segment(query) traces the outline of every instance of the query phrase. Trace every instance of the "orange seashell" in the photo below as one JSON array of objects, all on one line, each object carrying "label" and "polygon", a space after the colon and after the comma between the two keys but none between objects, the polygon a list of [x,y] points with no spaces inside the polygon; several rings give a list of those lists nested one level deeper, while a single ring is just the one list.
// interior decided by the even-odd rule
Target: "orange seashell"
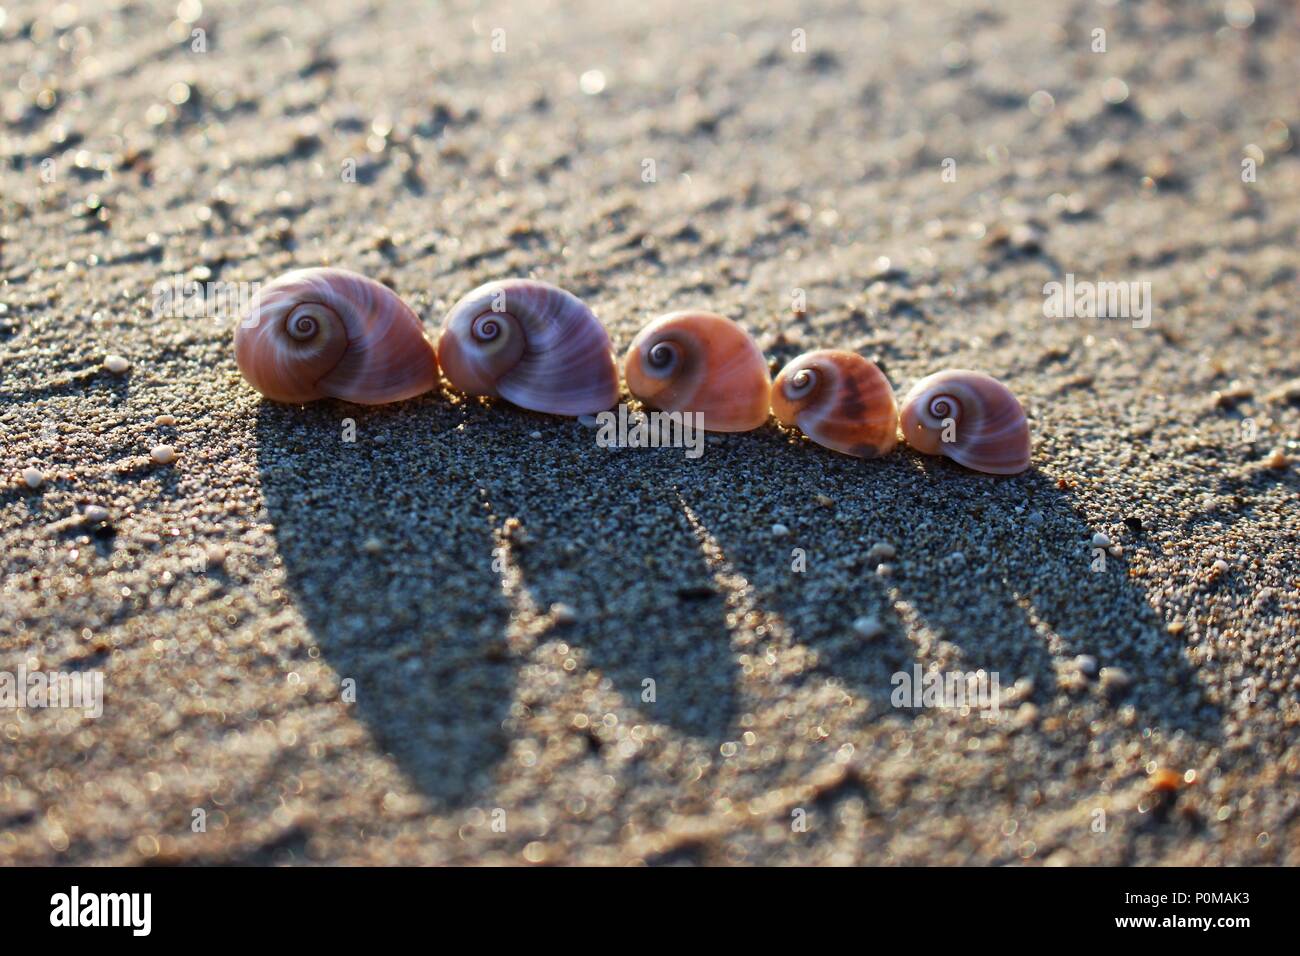
[{"label": "orange seashell", "polygon": [[856,457],[873,458],[889,453],[897,443],[898,413],[893,391],[886,377],[875,364],[855,353],[839,350],[817,350],[800,355],[785,366],[774,381],[771,390],[771,410],[784,425],[797,427],[812,440],[828,448]]},{"label": "orange seashell", "polygon": [[376,404],[409,398],[431,390],[438,381],[438,366],[433,347],[424,337],[420,319],[391,289],[363,276],[342,269],[312,268],[289,272],[260,289],[235,332],[236,361],[246,381],[269,399],[289,403],[301,403],[327,397],[363,404]]},{"label": "orange seashell", "polygon": [[1024,471],[1030,464],[1030,435],[1025,412],[1013,393],[996,379],[979,372],[967,370],[948,370],[920,379],[903,400],[900,418],[904,441],[925,454],[946,456],[971,469],[992,474],[1009,475]]},{"label": "orange seashell", "polygon": [[662,315],[643,328],[633,341],[625,359],[625,375],[630,393],[648,405],[669,412],[702,412],[704,429],[720,432],[748,431],[763,425],[769,416],[770,376],[766,362],[756,343],[738,324],[722,316],[709,312],[683,311]]}]

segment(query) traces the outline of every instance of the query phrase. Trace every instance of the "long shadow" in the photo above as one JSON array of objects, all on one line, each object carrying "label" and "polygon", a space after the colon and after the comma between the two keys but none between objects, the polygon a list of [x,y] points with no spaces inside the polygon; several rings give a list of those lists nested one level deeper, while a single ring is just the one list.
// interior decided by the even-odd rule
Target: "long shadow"
[{"label": "long shadow", "polygon": [[721,740],[736,714],[736,666],[724,601],[664,473],[683,457],[682,449],[607,449],[596,446],[596,431],[567,421],[496,407],[494,426],[479,449],[493,464],[484,476],[496,518],[519,522],[511,553],[533,601],[541,608],[565,605],[564,623],[554,633],[582,655],[586,666],[598,669],[644,720],[663,723],[692,736]]},{"label": "long shadow", "polygon": [[[569,643],[583,667],[599,670],[643,721],[665,723],[687,734],[717,740],[734,720],[736,667],[723,602],[671,490],[662,487],[654,455],[682,455],[681,450],[644,453],[598,449],[592,429],[498,404],[449,405],[437,397],[372,409],[325,401],[294,409],[263,403],[256,428],[262,490],[292,597],[338,679],[355,681],[357,713],[420,789],[441,806],[462,806],[487,793],[508,742],[501,727],[515,698],[518,673],[532,649],[512,639],[512,615],[564,605],[540,638]],[[497,537],[509,535],[509,560],[521,576],[523,596],[504,593]],[[355,420],[356,441],[341,440],[346,418]]]},{"label": "long shadow", "polygon": [[844,522],[843,505],[861,497],[862,464],[844,456],[791,457],[784,438],[773,428],[740,435],[714,438],[700,461],[678,463],[670,480],[681,488],[681,500],[716,543],[724,560],[754,589],[755,610],[775,615],[782,626],[772,640],[806,645],[817,651],[817,660],[799,679],[830,678],[878,703],[888,702],[890,675],[910,664],[914,651],[901,628],[892,626],[868,641],[852,628],[858,618],[889,621],[891,614],[886,588],[867,570],[866,552],[876,537]]},{"label": "long shadow", "polygon": [[[508,742],[502,728],[532,646],[512,640],[513,619],[546,617],[539,639],[567,643],[581,668],[600,671],[638,717],[713,743],[728,737],[740,706],[737,607],[701,545],[701,530],[754,592],[751,607],[781,623],[784,638],[816,651],[816,664],[794,680],[832,679],[879,705],[876,712],[906,720],[913,712],[889,707],[893,673],[942,660],[946,668],[998,672],[1003,689],[1026,677],[1039,703],[1055,698],[1058,673],[1079,653],[1126,672],[1130,682],[1103,694],[1095,678],[1074,689],[1101,707],[1132,705],[1143,725],[1205,733],[1220,724],[1181,653],[1129,575],[1124,559],[1107,555],[1104,571],[1093,571],[1092,532],[1054,481],[1037,472],[996,480],[905,451],[871,463],[839,456],[771,430],[712,439],[702,460],[686,461],[681,449],[605,450],[578,424],[497,405],[452,405],[434,397],[375,410],[321,402],[303,409],[262,405],[256,429],[264,497],[294,600],[338,678],[355,680],[357,712],[418,787],[439,805],[459,806],[487,793]],[[505,534],[521,594],[505,593],[495,550]],[[868,552],[878,541],[897,550],[885,575]],[[867,638],[852,627],[858,617],[881,621],[883,633]],[[356,420],[357,442],[342,442],[343,418]],[[753,532],[780,523],[789,533]]]},{"label": "long shadow", "polygon": [[[461,420],[455,411],[430,399],[372,409],[327,401],[296,409],[263,402],[257,419],[257,452],[263,493],[291,593],[327,662],[342,682],[354,681],[356,712],[413,782],[438,805],[463,806],[490,789],[492,771],[503,756],[507,742],[501,726],[513,699],[515,663],[501,650],[509,613],[492,563],[494,540],[483,517],[479,491],[471,473],[455,466],[449,434]],[[356,421],[356,441],[343,441],[344,419]]]},{"label": "long shadow", "polygon": [[[727,453],[705,457],[704,476],[683,495],[740,571],[758,589],[761,603],[784,618],[793,638],[818,651],[817,673],[835,678],[888,708],[892,673],[943,658],[948,668],[997,672],[1003,691],[1024,677],[1033,682],[1027,698],[1043,702],[1055,697],[1058,675],[1078,672],[1072,661],[1079,655],[1093,656],[1100,667],[1118,667],[1128,678],[1112,680],[1104,692],[1095,677],[1078,683],[1071,692],[1089,696],[1100,706],[1132,705],[1142,725],[1184,730],[1198,738],[1217,731],[1220,716],[1206,699],[1176,637],[1168,633],[1130,574],[1124,557],[1107,554],[1094,571],[1093,531],[1076,512],[1068,493],[1036,470],[1010,479],[975,475],[949,462],[900,451],[880,461],[860,462],[772,434],[746,436],[766,447],[744,449],[747,496],[742,514],[722,475],[739,465]],[[790,528],[789,533],[755,550],[754,513]],[[855,632],[851,624],[859,617],[880,620],[885,632],[870,640]],[[874,543],[887,543],[897,551],[892,559],[867,558]],[[806,553],[806,572],[792,572],[791,551],[797,547]],[[920,643],[906,635],[924,630]],[[935,654],[941,640],[946,654]]]}]

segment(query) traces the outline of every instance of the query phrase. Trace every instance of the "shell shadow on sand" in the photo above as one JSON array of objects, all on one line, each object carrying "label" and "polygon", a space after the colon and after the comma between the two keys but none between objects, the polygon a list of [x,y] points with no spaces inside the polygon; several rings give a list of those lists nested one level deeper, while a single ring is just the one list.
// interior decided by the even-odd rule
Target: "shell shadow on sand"
[{"label": "shell shadow on sand", "polygon": [[[861,462],[799,442],[791,446],[774,434],[753,437],[771,448],[726,449],[704,457],[702,489],[716,485],[730,468],[749,467],[751,487],[763,491],[750,507],[790,530],[766,548],[753,548],[754,514],[740,514],[724,498],[695,490],[683,495],[736,569],[755,588],[758,604],[781,618],[792,637],[819,652],[819,669],[902,717],[914,711],[890,709],[891,676],[901,668],[932,665],[937,642],[949,644],[950,662],[963,672],[997,672],[1003,692],[1022,679],[1033,682],[1019,700],[1050,701],[1062,676],[1078,695],[1088,695],[1100,706],[1132,706],[1136,723],[1205,738],[1217,735],[1221,716],[1205,696],[1180,646],[1148,603],[1142,588],[1130,580],[1126,559],[1107,553],[1099,563],[1091,542],[1093,531],[1077,512],[1069,494],[1036,468],[1014,477],[991,477],[970,472],[948,461],[901,450],[879,461]],[[1119,671],[1105,686],[1075,664],[1081,656]],[[850,623],[859,617],[880,622],[882,632],[870,641],[855,633]],[[874,543],[892,546],[895,557],[867,559]],[[804,552],[807,571],[791,573],[793,548]]]},{"label": "shell shadow on sand", "polygon": [[[680,449],[605,450],[577,423],[490,405],[424,399],[376,409],[324,402],[298,409],[263,403],[256,426],[262,487],[293,597],[330,667],[357,684],[356,712],[416,785],[438,805],[467,805],[489,792],[509,741],[503,726],[515,706],[520,672],[539,643],[564,642],[583,670],[596,670],[640,722],[658,722],[713,746],[734,736],[741,700],[739,655],[770,639],[815,649],[815,666],[786,680],[832,679],[872,701],[874,712],[906,719],[913,711],[889,707],[892,674],[929,661],[937,641],[955,648],[960,669],[998,671],[1003,690],[1024,677],[1034,682],[1028,699],[1049,701],[1060,669],[1082,653],[1126,672],[1130,683],[1105,697],[1095,681],[1081,689],[1103,706],[1132,705],[1142,722],[1203,735],[1218,723],[1186,662],[1117,557],[1100,573],[1091,570],[1090,531],[1064,492],[1040,472],[996,480],[905,451],[868,463],[787,441],[775,428],[712,440],[701,459],[687,460]],[[897,548],[891,574],[879,575],[866,553],[875,541]],[[851,626],[861,616],[882,621],[883,633],[869,640]],[[346,417],[356,420],[356,443],[339,438]],[[794,548],[806,555],[806,570],[792,570]],[[647,677],[654,680],[655,700],[644,697]]]},{"label": "shell shadow on sand", "polygon": [[[640,707],[651,677],[655,700],[643,716],[697,737],[719,738],[734,720],[734,660],[726,640],[725,609],[712,587],[696,538],[669,495],[660,495],[661,508],[646,507],[653,476],[628,476],[624,458],[595,449],[591,432],[573,422],[507,409],[421,400],[375,409],[323,401],[300,409],[262,403],[257,424],[257,450],[263,494],[292,596],[326,661],[340,678],[356,681],[356,712],[422,791],[441,805],[466,805],[491,788],[491,775],[508,743],[502,727],[515,702],[518,671],[538,642],[563,641],[633,707]],[[341,441],[343,421],[356,422],[356,442]]]},{"label": "shell shadow on sand", "polygon": [[[420,452],[435,431],[455,425],[420,412],[435,406],[412,401],[373,409],[325,401],[299,408],[263,402],[257,415],[257,451],[263,496],[273,524],[290,591],[326,662],[342,681],[355,681],[355,711],[421,790],[437,802],[466,800],[487,785],[483,775],[505,752],[501,724],[511,704],[512,665],[490,653],[510,617],[492,565],[493,537],[480,515],[474,489],[431,461],[422,464]],[[358,440],[344,443],[341,432],[348,418],[357,423]]]}]

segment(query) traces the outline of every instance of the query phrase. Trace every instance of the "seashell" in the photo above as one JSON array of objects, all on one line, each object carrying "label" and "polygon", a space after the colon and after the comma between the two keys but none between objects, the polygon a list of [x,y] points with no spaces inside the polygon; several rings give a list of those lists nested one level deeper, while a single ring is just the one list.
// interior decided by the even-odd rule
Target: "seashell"
[{"label": "seashell", "polygon": [[767,364],[757,344],[738,324],[722,316],[708,312],[683,311],[662,315],[643,328],[633,341],[625,359],[625,375],[630,392],[646,404],[665,411],[701,412],[705,429],[720,432],[749,431],[765,423],[769,415],[770,377]]},{"label": "seashell", "polygon": [[287,273],[260,289],[235,333],[236,360],[246,381],[266,397],[279,402],[300,403],[330,397],[361,404],[376,404],[409,398],[433,389],[439,380],[436,356],[415,313],[390,289],[361,275],[336,268],[310,268]]},{"label": "seashell", "polygon": [[1005,475],[1016,474],[1028,468],[1030,459],[1030,436],[1025,412],[1013,393],[996,379],[979,372],[967,370],[948,370],[920,379],[902,401],[901,427],[904,440],[920,452],[946,456],[971,469],[985,473]]},{"label": "seashell", "polygon": [[446,376],[456,388],[471,395],[499,396],[523,408],[554,414],[575,416],[607,410],[618,401],[618,376],[609,336],[600,321],[580,299],[561,289],[536,280],[510,279],[483,284],[456,303],[445,317],[437,354]]},{"label": "seashell", "polygon": [[771,390],[771,406],[776,418],[787,426],[796,426],[813,441],[839,452],[857,457],[871,458],[890,453],[897,443],[898,413],[893,391],[886,377],[875,364],[855,353],[838,350],[816,350],[799,356],[788,363],[776,377]]}]

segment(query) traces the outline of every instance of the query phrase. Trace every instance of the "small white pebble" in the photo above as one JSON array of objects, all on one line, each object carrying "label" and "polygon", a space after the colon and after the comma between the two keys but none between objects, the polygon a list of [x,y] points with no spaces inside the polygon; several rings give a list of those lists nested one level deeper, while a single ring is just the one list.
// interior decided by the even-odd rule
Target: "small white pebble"
[{"label": "small white pebble", "polygon": [[382,552],[384,548],[383,542],[378,538],[371,536],[364,541],[362,546],[365,551],[369,553],[376,554]]},{"label": "small white pebble", "polygon": [[1094,656],[1082,654],[1074,657],[1074,665],[1080,671],[1089,675],[1095,675],[1098,670],[1098,661]]},{"label": "small white pebble", "polygon": [[1229,571],[1230,567],[1228,563],[1222,559],[1217,559],[1212,566],[1212,570],[1215,575],[1221,575]]},{"label": "small white pebble", "polygon": [[785,525],[781,523],[774,523],[771,528],[771,532],[773,536],[781,537],[789,534],[789,528]]},{"label": "small white pebble", "polygon": [[853,624],[853,628],[857,634],[865,638],[871,639],[879,636],[884,633],[885,629],[883,625],[878,618],[866,616],[856,618]]},{"label": "small white pebble", "polygon": [[1081,693],[1088,685],[1088,676],[1076,669],[1067,669],[1057,675],[1057,684],[1060,689],[1070,693]]},{"label": "small white pebble", "polygon": [[556,603],[551,606],[551,614],[554,621],[561,624],[573,622],[577,617],[577,612],[572,606],[566,603]]},{"label": "small white pebble", "polygon": [[1112,543],[1111,539],[1105,534],[1097,531],[1092,538],[1092,547],[1097,548],[1108,548]]},{"label": "small white pebble", "polygon": [[126,372],[130,366],[129,360],[122,356],[115,354],[109,354],[104,358],[103,363],[104,368],[111,373],[116,375],[120,375]]},{"label": "small white pebble", "polygon": [[877,542],[871,546],[867,554],[867,560],[871,563],[877,564],[881,562],[894,558],[896,555],[896,549],[890,544],[886,542]]},{"label": "small white pebble", "polygon": [[109,513],[107,509],[98,505],[87,505],[83,510],[83,516],[85,521],[89,523],[98,523],[106,521],[109,517]]},{"label": "small white pebble", "polygon": [[224,548],[218,545],[209,545],[206,549],[205,554],[206,560],[209,567],[218,567],[224,564],[226,557],[226,552]]},{"label": "small white pebble", "polygon": [[1033,724],[1037,721],[1039,714],[1039,710],[1037,706],[1030,702],[1024,702],[1016,709],[1015,721],[1018,726],[1027,726]]},{"label": "small white pebble", "polygon": [[1099,673],[1102,690],[1121,689],[1128,687],[1131,683],[1131,679],[1125,670],[1118,667],[1102,667]]},{"label": "small white pebble", "polygon": [[158,445],[151,449],[150,457],[154,463],[162,465],[169,464],[175,461],[178,457],[172,446],[166,445]]},{"label": "small white pebble", "polygon": [[22,479],[29,489],[36,489],[42,486],[45,480],[45,475],[41,470],[30,466],[22,471]]},{"label": "small white pebble", "polygon": [[535,440],[542,438],[542,432],[534,430],[530,433],[530,437]]}]

